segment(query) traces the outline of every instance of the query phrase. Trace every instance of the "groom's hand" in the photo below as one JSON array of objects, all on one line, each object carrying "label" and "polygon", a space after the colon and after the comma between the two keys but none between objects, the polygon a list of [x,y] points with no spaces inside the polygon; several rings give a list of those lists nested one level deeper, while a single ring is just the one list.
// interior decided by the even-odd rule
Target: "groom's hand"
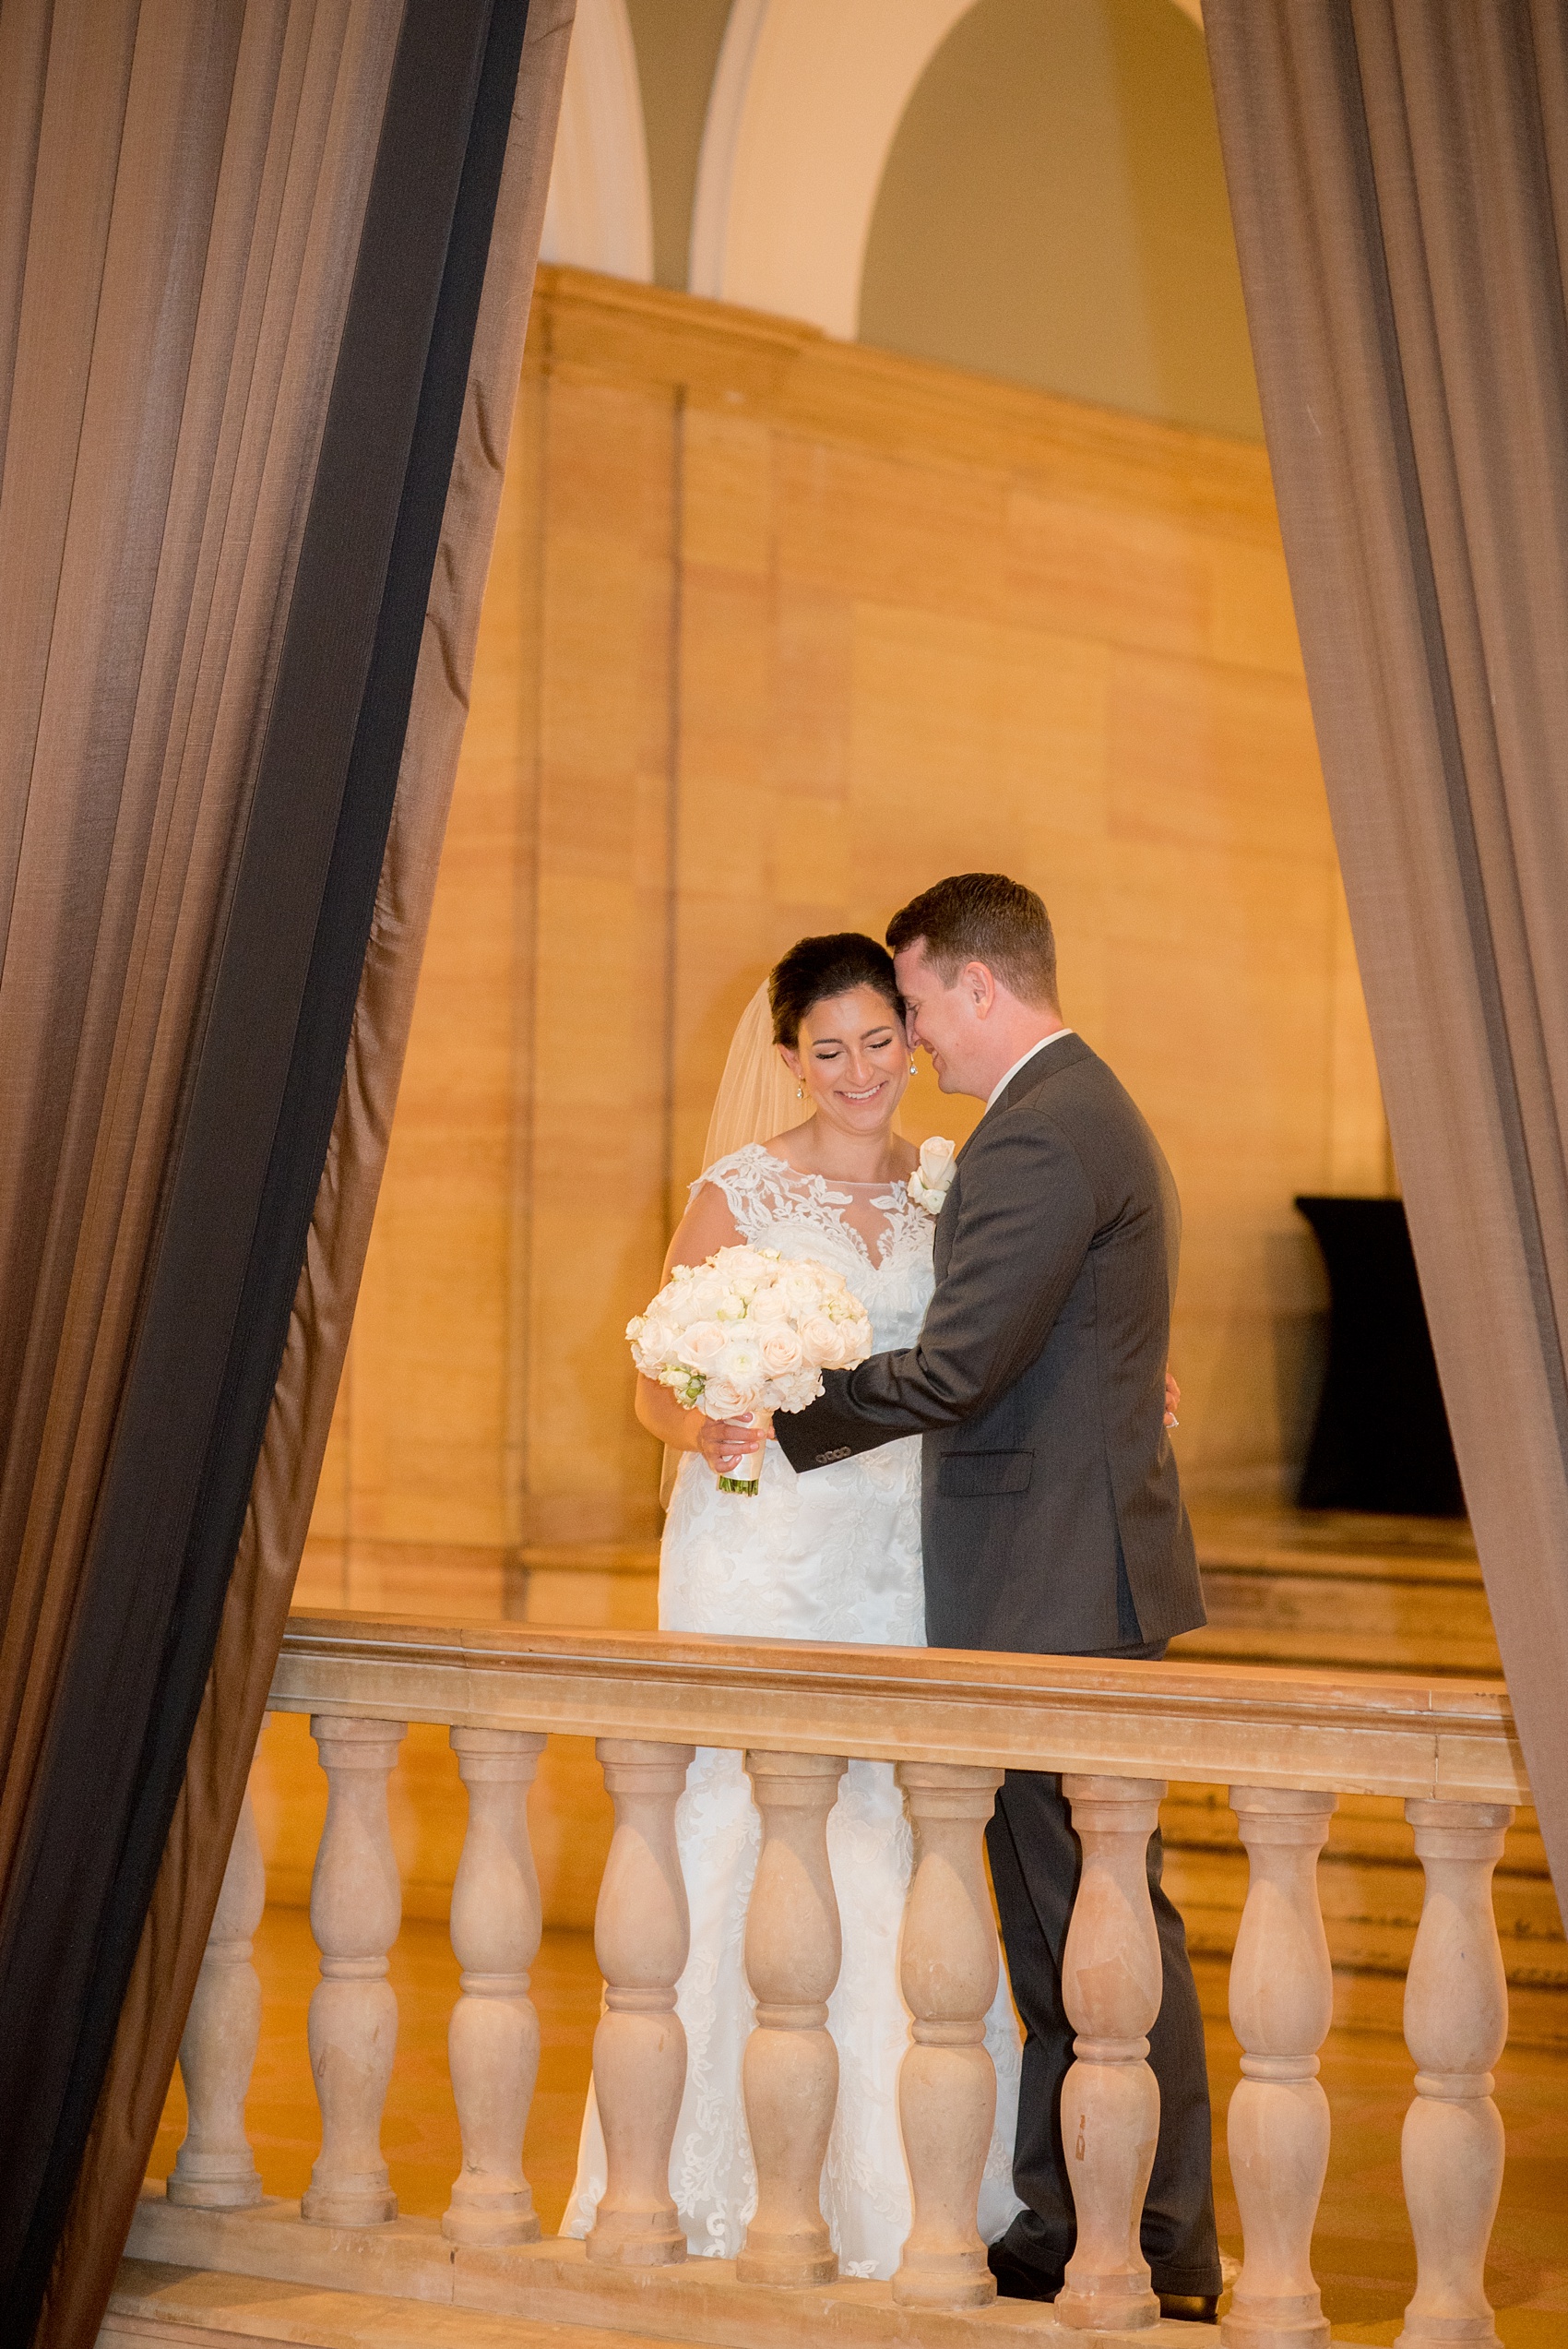
[{"label": "groom's hand", "polygon": [[703,1418],[699,1430],[699,1448],[705,1460],[718,1477],[731,1475],[738,1462],[756,1451],[771,1434],[771,1414],[766,1413],[721,1421]]},{"label": "groom's hand", "polygon": [[1179,1426],[1178,1414],[1182,1391],[1168,1366],[1165,1376],[1165,1412],[1164,1425],[1168,1430]]}]

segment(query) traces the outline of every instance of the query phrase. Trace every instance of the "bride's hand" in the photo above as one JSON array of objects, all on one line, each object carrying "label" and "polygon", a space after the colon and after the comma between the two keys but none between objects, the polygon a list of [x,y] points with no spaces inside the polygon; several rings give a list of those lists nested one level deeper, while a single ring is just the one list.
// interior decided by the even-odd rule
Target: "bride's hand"
[{"label": "bride's hand", "polygon": [[724,1421],[703,1419],[698,1433],[699,1448],[705,1460],[718,1476],[731,1476],[737,1463],[759,1449],[771,1434],[771,1413],[765,1413]]},{"label": "bride's hand", "polygon": [[1179,1426],[1178,1414],[1182,1392],[1168,1366],[1165,1376],[1165,1412],[1164,1425],[1168,1430]]}]

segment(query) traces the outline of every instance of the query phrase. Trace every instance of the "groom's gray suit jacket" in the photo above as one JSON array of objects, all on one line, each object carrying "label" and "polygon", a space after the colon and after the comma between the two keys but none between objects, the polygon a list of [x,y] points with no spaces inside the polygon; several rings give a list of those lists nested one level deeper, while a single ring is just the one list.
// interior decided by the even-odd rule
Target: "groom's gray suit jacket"
[{"label": "groom's gray suit jacket", "polygon": [[923,1435],[922,1514],[928,1638],[933,1646],[1068,1653],[1163,1640],[1206,1621],[1194,1544],[1163,1421],[1165,1375],[1181,1216],[1170,1172],[1154,1136],[1117,1078],[1080,1038],[1068,1034],[1035,1055],[1011,1081],[962,1151],[934,1232],[935,1292],[915,1346],[826,1377],[824,1397],[798,1415],[779,1415],[774,1431],[795,1469],[805,1472],[917,1431]]}]

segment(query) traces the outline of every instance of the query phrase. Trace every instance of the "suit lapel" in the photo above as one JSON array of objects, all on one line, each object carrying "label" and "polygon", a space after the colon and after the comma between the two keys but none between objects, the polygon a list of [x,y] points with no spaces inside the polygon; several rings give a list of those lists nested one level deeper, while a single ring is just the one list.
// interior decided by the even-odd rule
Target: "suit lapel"
[{"label": "suit lapel", "polygon": [[[933,1255],[932,1258],[934,1276],[939,1280],[944,1276],[952,1251],[952,1237],[955,1219],[947,1213],[947,1200],[937,1215],[933,1238]],[[946,1198],[951,1199],[951,1187]]]}]

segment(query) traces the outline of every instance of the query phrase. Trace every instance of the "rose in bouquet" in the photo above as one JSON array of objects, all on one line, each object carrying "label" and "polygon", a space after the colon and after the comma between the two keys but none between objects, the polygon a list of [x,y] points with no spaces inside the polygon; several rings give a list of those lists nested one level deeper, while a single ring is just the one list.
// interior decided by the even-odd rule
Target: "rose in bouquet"
[{"label": "rose in bouquet", "polygon": [[[870,1317],[841,1274],[812,1259],[785,1258],[778,1250],[737,1246],[719,1250],[698,1267],[678,1267],[648,1307],[628,1324],[626,1332],[638,1371],[671,1389],[683,1405],[718,1421],[747,1413],[800,1411],[821,1394],[826,1368],[849,1368],[865,1360],[873,1350]],[[760,1446],[732,1476],[719,1478],[720,1490],[754,1495],[760,1476]]]}]

